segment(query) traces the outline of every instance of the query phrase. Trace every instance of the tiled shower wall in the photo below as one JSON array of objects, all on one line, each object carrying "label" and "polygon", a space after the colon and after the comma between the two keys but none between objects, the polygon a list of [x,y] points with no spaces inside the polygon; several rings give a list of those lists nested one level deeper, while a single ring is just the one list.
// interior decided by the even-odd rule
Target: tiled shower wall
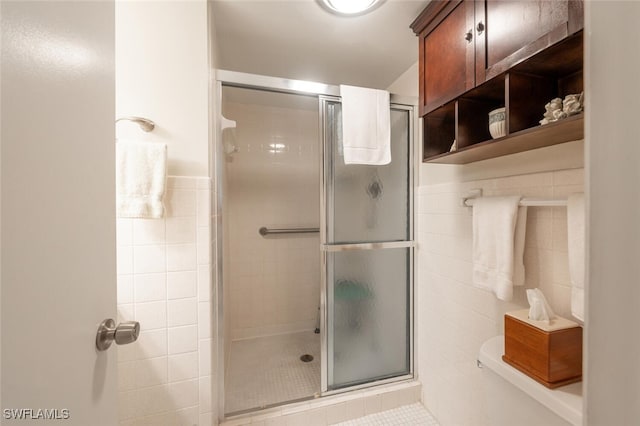
[{"label": "tiled shower wall", "polygon": [[292,234],[263,237],[258,234],[258,228],[319,227],[319,149],[317,100],[290,99],[293,95],[269,94],[281,103],[298,102],[292,107],[274,106],[269,103],[255,103],[225,102],[223,109],[224,116],[238,123],[233,135],[238,152],[226,157],[225,169],[227,186],[225,231],[228,238],[225,259],[225,290],[228,295],[228,332],[232,340],[313,329],[316,325],[320,287],[319,234]]},{"label": "tiled shower wall", "polygon": [[118,322],[132,320],[140,321],[141,331],[138,341],[118,348],[119,409],[120,425],[197,425],[204,426],[213,424],[212,401],[212,324],[211,259],[212,247],[211,212],[212,186],[209,178],[182,177],[169,177],[164,201],[166,209],[164,219],[117,219]]},{"label": "tiled shower wall", "polygon": [[461,206],[461,199],[470,189],[482,188],[485,195],[503,195],[520,194],[526,197],[561,198],[576,192],[583,192],[583,168],[492,179],[421,186],[418,191],[418,306],[419,377],[423,385],[423,402],[443,425],[488,425],[480,369],[475,365],[479,350],[484,341],[503,332],[503,312],[527,307],[525,288],[540,287],[557,314],[570,318],[570,283],[567,252],[567,216],[565,207],[529,207],[527,223],[525,257],[526,279],[524,288],[515,286],[513,302],[498,301],[494,295],[472,286],[472,208]]}]

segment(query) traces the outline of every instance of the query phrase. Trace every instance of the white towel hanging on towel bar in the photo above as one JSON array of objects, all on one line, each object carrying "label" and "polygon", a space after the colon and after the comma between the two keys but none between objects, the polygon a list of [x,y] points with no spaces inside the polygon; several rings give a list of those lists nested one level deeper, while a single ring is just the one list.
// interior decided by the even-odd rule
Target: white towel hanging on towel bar
[{"label": "white towel hanging on towel bar", "polygon": [[390,134],[390,97],[389,92],[383,90],[371,89],[353,86],[341,85],[340,90],[342,101],[342,144],[345,164],[384,165],[391,163]]},{"label": "white towel hanging on towel bar", "polygon": [[526,227],[527,207],[519,207],[521,196],[507,196],[505,197],[482,197],[475,200],[473,212],[473,284],[477,287],[493,292],[499,300],[511,301],[513,295],[513,286],[520,286],[524,284],[524,265],[523,261]]}]

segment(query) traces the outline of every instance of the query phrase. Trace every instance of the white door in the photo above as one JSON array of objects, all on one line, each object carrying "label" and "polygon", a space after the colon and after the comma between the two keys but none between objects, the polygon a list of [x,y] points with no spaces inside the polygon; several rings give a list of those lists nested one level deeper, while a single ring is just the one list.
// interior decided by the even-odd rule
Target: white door
[{"label": "white door", "polygon": [[[116,273],[114,175],[114,113],[115,109],[114,58],[114,1],[85,2],[3,1],[0,10],[2,38],[1,77],[1,312],[1,400],[3,425],[117,425],[116,348],[98,353],[94,344],[97,327],[104,318],[116,318]],[[70,417],[68,421],[44,420],[40,417]],[[28,420],[10,420],[19,415]]]}]

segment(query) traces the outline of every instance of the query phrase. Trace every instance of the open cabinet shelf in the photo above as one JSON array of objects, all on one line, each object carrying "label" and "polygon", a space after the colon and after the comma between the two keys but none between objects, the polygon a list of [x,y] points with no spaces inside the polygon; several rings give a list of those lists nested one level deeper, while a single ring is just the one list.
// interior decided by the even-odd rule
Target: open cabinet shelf
[{"label": "open cabinet shelf", "polygon": [[[514,66],[507,71],[464,93],[452,101],[424,115],[423,163],[463,164],[582,139],[584,134],[584,114],[582,113],[543,126],[539,124],[545,110],[545,106],[551,99],[581,92],[583,88],[583,44],[582,31]],[[505,121],[506,136],[492,140],[489,130],[488,115],[490,111],[505,106]],[[454,140],[457,148],[450,152]]]},{"label": "open cabinet shelf", "polygon": [[581,113],[567,118],[563,120],[545,125],[522,130],[501,138],[488,140],[450,152],[430,157],[423,162],[431,163],[454,164],[465,164],[497,157],[507,155],[581,139],[584,137],[584,114]]}]

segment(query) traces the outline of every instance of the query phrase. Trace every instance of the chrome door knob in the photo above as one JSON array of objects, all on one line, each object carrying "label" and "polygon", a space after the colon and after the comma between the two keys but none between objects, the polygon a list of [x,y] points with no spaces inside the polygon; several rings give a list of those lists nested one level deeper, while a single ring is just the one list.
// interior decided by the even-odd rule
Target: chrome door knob
[{"label": "chrome door knob", "polygon": [[127,344],[134,342],[137,340],[139,334],[140,328],[139,322],[135,321],[130,321],[121,323],[116,327],[114,339],[116,344],[120,345]]},{"label": "chrome door knob", "polygon": [[129,344],[136,341],[139,335],[140,329],[139,322],[136,321],[122,322],[116,328],[114,319],[105,319],[100,325],[96,337],[96,346],[99,351],[103,351],[109,348],[114,340],[117,345]]}]

